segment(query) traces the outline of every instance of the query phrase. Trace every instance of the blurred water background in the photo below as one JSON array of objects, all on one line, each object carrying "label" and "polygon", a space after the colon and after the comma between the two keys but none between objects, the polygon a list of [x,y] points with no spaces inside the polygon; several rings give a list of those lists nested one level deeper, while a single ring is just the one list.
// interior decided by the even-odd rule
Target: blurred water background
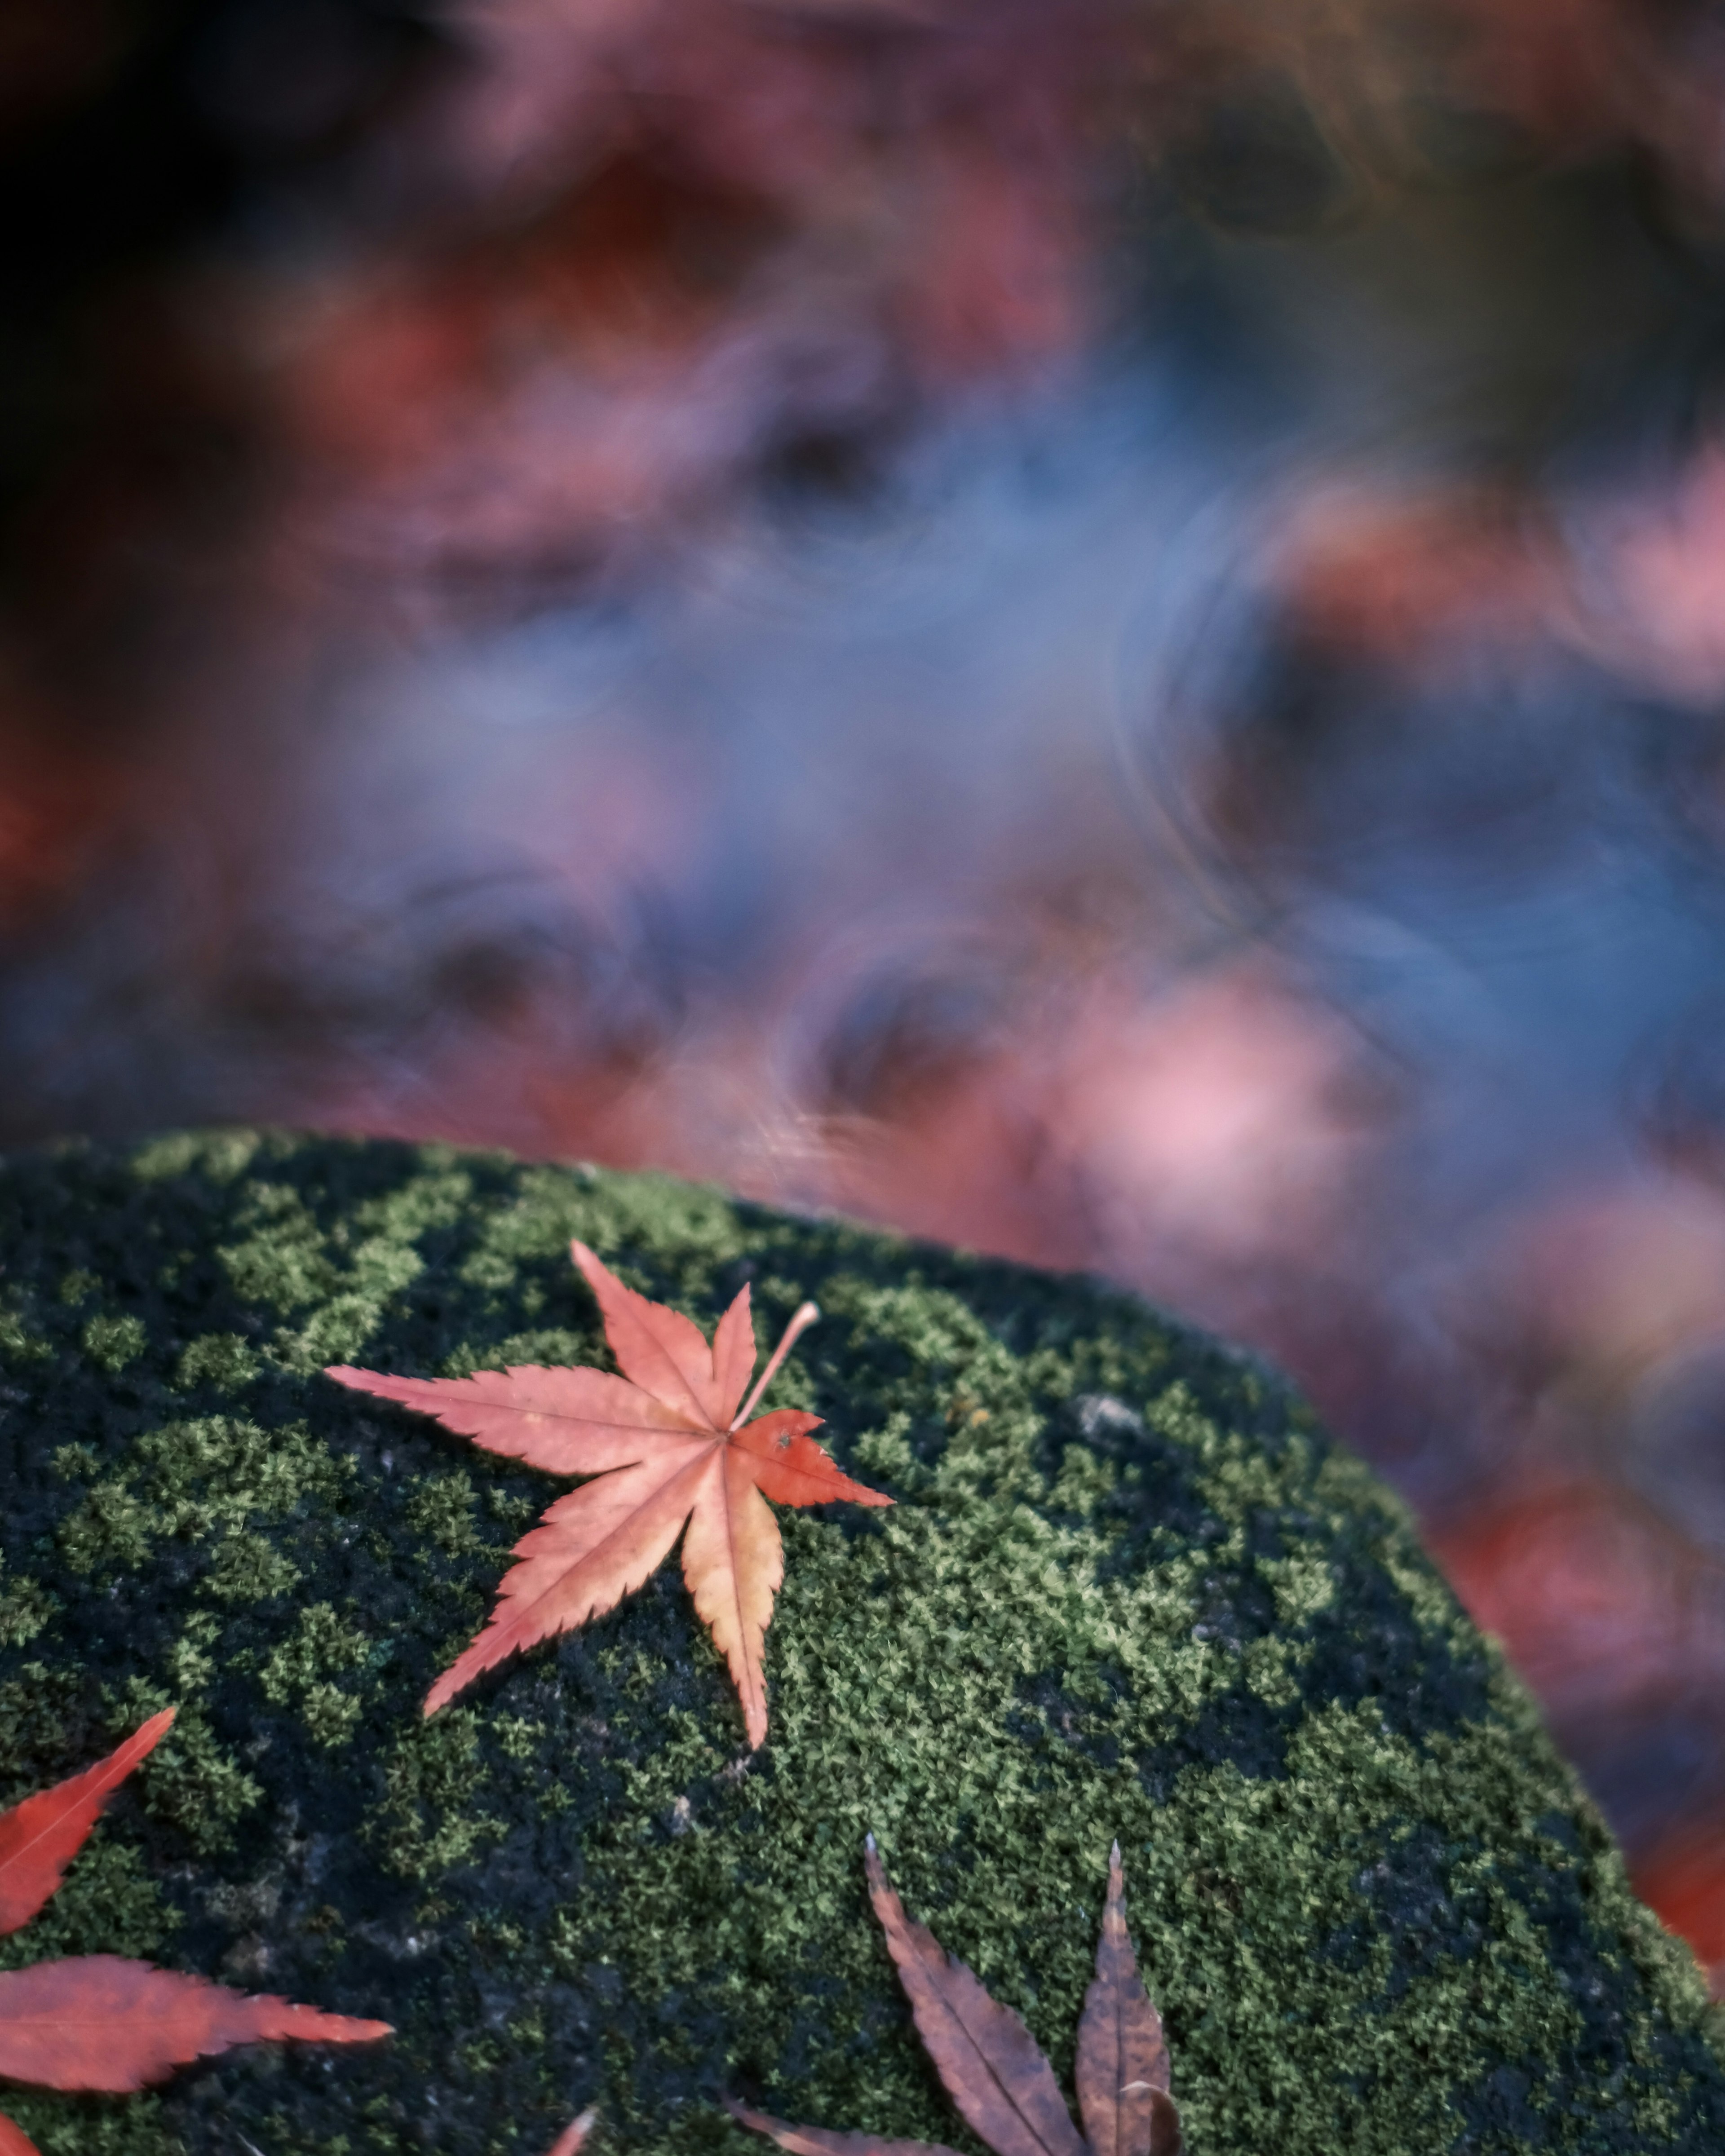
[{"label": "blurred water background", "polygon": [[1407,1496],[1466,1600],[1508,1645],[1627,1845],[1643,1888],[1725,1982],[1725,13],[1706,0],[8,0],[0,10],[0,1140],[269,1119],[657,1166],[1129,1283],[1276,1359]]}]

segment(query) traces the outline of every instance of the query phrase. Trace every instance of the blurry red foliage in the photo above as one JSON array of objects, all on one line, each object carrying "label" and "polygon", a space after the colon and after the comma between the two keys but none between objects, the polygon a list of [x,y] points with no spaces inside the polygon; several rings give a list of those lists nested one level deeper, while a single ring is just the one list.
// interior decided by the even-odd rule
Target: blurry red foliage
[{"label": "blurry red foliage", "polygon": [[20,135],[43,126],[64,106],[89,95],[122,54],[127,39],[125,11],[115,0],[8,0],[0,13],[0,146],[8,146]]},{"label": "blurry red foliage", "polygon": [[1688,1822],[1630,1866],[1635,1888],[1671,1928],[1688,1941],[1708,1975],[1713,1995],[1725,1999],[1725,1829],[1712,1822]]},{"label": "blurry red foliage", "polygon": [[1517,1666],[1557,1719],[1580,1710],[1604,1714],[1694,1682],[1698,1666],[1725,1671],[1718,1568],[1660,1512],[1637,1500],[1617,1481],[1589,1476],[1525,1485],[1429,1537],[1458,1595],[1481,1627],[1502,1638]]},{"label": "blurry red foliage", "polygon": [[[1594,285],[1594,227],[1552,223],[1528,256],[1488,259],[1495,210],[1560,196],[1556,176],[1633,160],[1640,214],[1703,244],[1681,273],[1702,289],[1725,218],[1724,44],[1696,11],[1610,0],[459,0],[437,11],[439,54],[352,109],[322,152],[253,144],[257,182],[181,245],[136,236],[64,288],[64,316],[25,367],[0,695],[0,934],[48,955],[18,994],[41,1070],[13,1132],[134,1116],[282,1116],[665,1165],[1046,1262],[1103,1267],[1281,1358],[1348,1433],[1391,1466],[1458,1441],[1424,1381],[1451,1219],[1406,1231],[1384,1128],[1430,1073],[1396,1068],[1282,950],[1240,961],[1300,921],[1280,853],[1308,795],[1333,797],[1347,668],[1382,691],[1368,732],[1388,732],[1436,675],[1558,648],[1711,714],[1724,672],[1725,494],[1717,448],[1688,443],[1683,478],[1589,557],[1538,493],[1550,413],[1578,388],[1587,355],[1521,342],[1545,301],[1546,244]],[[1266,352],[1290,289],[1340,293],[1421,360],[1435,314],[1464,302],[1456,377],[1491,377],[1462,452],[1370,436],[1353,464],[1308,439],[1265,549],[1285,674],[1316,668],[1275,732],[1247,723],[1281,685],[1245,679],[1192,785],[1209,833],[1274,888],[1197,931],[1117,803],[1060,794],[1056,754],[1016,747],[1027,817],[1002,817],[963,851],[997,774],[963,773],[943,816],[907,818],[923,767],[853,840],[845,798],[814,878],[793,870],[745,963],[673,947],[662,998],[619,918],[644,886],[723,916],[717,874],[689,901],[677,866],[708,857],[734,706],[603,752],[572,722],[566,767],[497,726],[463,739],[424,679],[405,691],[425,740],[374,793],[350,793],[330,743],[365,735],[378,649],[408,629],[632,601],[793,476],[844,477],[930,419],[1057,383],[1115,321],[1177,315],[1199,259]],[[1459,1267],[1502,1315],[1488,1343],[1430,1357],[1458,1392],[1516,1384],[1502,1485],[1458,1467],[1472,1495],[1438,1539],[1466,1599],[1507,1644],[1561,1722],[1630,1712],[1721,1675],[1713,1560],[1604,1466],[1649,1373],[1725,1324],[1709,1228],[1563,1214],[1516,1267],[1477,1186]],[[94,0],[19,0],[0,18],[0,150],[121,74],[152,11]],[[468,798],[513,755],[530,776],[486,800],[498,851],[574,900],[532,948],[592,918],[600,925],[552,984],[466,929],[445,949],[417,896],[460,884]],[[1386,980],[1427,965],[1490,1035],[1518,997],[1415,906],[1385,910]],[[172,865],[170,901],[103,976],[142,1045],[68,992],[135,928],[126,875],[151,845]],[[931,963],[865,945],[903,889],[987,933]],[[416,788],[436,800],[397,865],[355,867],[331,826],[413,811]],[[1324,284],[1347,246],[1377,230],[1396,258]],[[1369,788],[1360,826],[1313,842],[1319,881],[1373,829]],[[1538,429],[1502,424],[1504,375],[1537,408]],[[1074,882],[1114,908],[1099,928],[1067,917]],[[1039,737],[1059,744],[1072,708],[1051,693]],[[1417,233],[1455,274],[1426,292]],[[1505,264],[1525,312],[1491,326]],[[90,961],[74,929],[109,904]]]}]

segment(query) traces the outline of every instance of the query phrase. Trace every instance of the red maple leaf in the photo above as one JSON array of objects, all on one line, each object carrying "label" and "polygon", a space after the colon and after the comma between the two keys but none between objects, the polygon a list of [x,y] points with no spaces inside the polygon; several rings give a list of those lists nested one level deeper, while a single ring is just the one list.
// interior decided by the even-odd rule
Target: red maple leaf
[{"label": "red maple leaf", "polygon": [[762,1645],[784,1568],[779,1532],[767,1502],[802,1507],[845,1499],[878,1507],[893,1501],[847,1478],[810,1433],[823,1419],[788,1409],[745,1420],[798,1335],[819,1313],[812,1302],[800,1307],[747,1401],[742,1400],[757,1355],[746,1286],[720,1321],[711,1345],[691,1320],[628,1289],[578,1240],[572,1255],[597,1296],[620,1377],[591,1368],[515,1367],[455,1379],[420,1380],[336,1366],[326,1373],[338,1382],[420,1410],[490,1450],[553,1472],[594,1477],[553,1504],[521,1542],[486,1628],[429,1691],[424,1710],[430,1716],[487,1669],[521,1650],[603,1614],[647,1580],[685,1529],[682,1568],[698,1612],[726,1661],[742,1705],[750,1744],[759,1745],[768,1727]]},{"label": "red maple leaf", "polygon": [[[177,2067],[251,2041],[287,2038],[338,2042],[368,2041],[393,2032],[389,2025],[329,2015],[275,1997],[245,1995],[195,1976],[161,1970],[145,1962],[99,1954],[46,1962],[0,1975],[0,2078],[61,2090],[128,2093],[167,2078]],[[106,1797],[156,1746],[175,1719],[172,1707],[155,1716],[99,1763],[0,1814],[0,1935],[14,1932],[37,1913],[59,1888],[65,1866],[93,1829]],[[0,2156],[38,2156],[33,2145],[14,2122],[0,2114]]]}]

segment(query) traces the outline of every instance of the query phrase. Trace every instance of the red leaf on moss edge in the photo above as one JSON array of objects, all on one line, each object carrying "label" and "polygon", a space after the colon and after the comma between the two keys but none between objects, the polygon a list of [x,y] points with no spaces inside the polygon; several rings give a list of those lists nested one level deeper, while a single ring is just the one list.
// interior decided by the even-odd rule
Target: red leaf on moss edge
[{"label": "red leaf on moss edge", "polygon": [[[270,2037],[347,2042],[372,2041],[393,2032],[388,2025],[326,2014],[275,1998],[248,1996],[193,1976],[156,1969],[145,1962],[100,1954],[47,1962],[0,1975],[0,2077],[60,2090],[129,2093],[167,2076],[176,2067],[246,2042]],[[0,1931],[15,1931],[53,1895],[68,1862],[92,1831],[105,1799],[166,1734],[175,1716],[170,1708],[146,1723],[106,1759],[0,1815]],[[39,2156],[34,2146],[15,2123],[0,2113],[0,2156]]]}]

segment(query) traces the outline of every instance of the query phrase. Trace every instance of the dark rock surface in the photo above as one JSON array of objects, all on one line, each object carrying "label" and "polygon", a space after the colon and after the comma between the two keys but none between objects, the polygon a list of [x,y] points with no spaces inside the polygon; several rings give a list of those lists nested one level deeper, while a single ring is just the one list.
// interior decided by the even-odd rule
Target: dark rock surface
[{"label": "dark rock surface", "polygon": [[[1693,1964],[1629,1893],[1616,1853],[1515,1685],[1420,1555],[1399,1508],[1271,1378],[1204,1340],[1094,1286],[770,1214],[689,1186],[395,1145],[223,1135],[14,1157],[0,1167],[0,1799],[75,1770],[160,1704],[179,1704],[177,1730],[123,1794],[51,1907],[0,1953],[6,1967],[62,1952],[125,1951],[398,2025],[376,2050],[239,2053],[141,2099],[7,2098],[49,2156],[365,2156],[375,2150],[539,2155],[577,2107],[598,2101],[611,2148],[675,2152],[759,2148],[716,2108],[726,2090],[803,2121],[968,2143],[921,2056],[861,1887],[860,1840],[873,1828],[908,1906],[1016,2007],[1065,2074],[1113,1837],[1121,1839],[1140,1960],[1166,2012],[1192,2153],[1715,2151],[1725,2146],[1725,2080]],[[422,1696],[483,1620],[515,1538],[566,1483],[496,1460],[426,1420],[325,1381],[331,1361],[430,1376],[515,1362],[606,1361],[594,1306],[565,1254],[571,1234],[706,1327],[747,1278],[765,1347],[805,1294],[824,1307],[771,1397],[818,1411],[840,1463],[898,1499],[894,1510],[781,1514],[788,1572],[768,1645],[773,1732],[750,1756],[733,1694],[672,1564],[608,1619],[526,1656],[426,1723]]]}]

